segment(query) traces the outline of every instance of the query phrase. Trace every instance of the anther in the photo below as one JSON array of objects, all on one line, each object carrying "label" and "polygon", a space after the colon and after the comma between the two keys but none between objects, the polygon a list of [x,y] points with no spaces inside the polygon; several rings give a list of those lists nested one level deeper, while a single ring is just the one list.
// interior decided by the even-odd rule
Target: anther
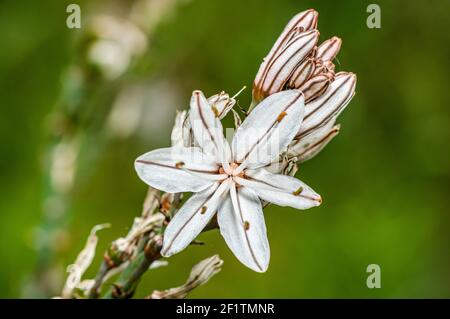
[{"label": "anther", "polygon": [[184,162],[180,161],[181,162],[177,162],[175,165],[176,168],[181,168],[186,164]]},{"label": "anther", "polygon": [[288,114],[284,111],[282,112],[278,115],[277,120],[279,122],[280,122],[284,119],[283,118]]},{"label": "anther", "polygon": [[292,193],[293,195],[297,196],[301,194],[303,190],[303,187],[299,187],[297,190]]},{"label": "anther", "polygon": [[216,118],[218,118],[220,114],[219,113],[219,112],[215,105],[212,105],[211,108]]},{"label": "anther", "polygon": [[244,224],[244,229],[245,231],[249,230],[250,226],[250,223],[247,221],[245,221]]},{"label": "anther", "polygon": [[234,99],[241,93],[246,89],[246,86],[243,86],[236,94],[231,97],[231,99]]},{"label": "anther", "polygon": [[202,214],[202,215],[206,213],[207,209],[206,205],[205,207],[204,205],[201,209],[200,213]]}]

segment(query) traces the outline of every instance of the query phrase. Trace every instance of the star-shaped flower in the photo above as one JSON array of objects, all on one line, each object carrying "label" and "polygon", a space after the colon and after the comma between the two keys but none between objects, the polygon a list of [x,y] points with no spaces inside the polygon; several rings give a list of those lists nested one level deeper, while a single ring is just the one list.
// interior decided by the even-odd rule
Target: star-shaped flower
[{"label": "star-shaped flower", "polygon": [[237,129],[230,146],[225,138],[219,117],[201,91],[194,91],[191,100],[189,117],[197,147],[183,147],[179,146],[154,150],[139,157],[134,164],[140,178],[149,185],[162,191],[171,193],[190,192],[194,193],[174,216],[165,230],[162,255],[167,257],[179,252],[191,243],[216,214],[221,233],[230,249],[243,264],[258,272],[265,272],[268,268],[270,253],[261,201],[302,209],[320,205],[321,197],[305,184],[296,178],[279,174],[274,174],[265,169],[291,142],[299,130],[305,112],[304,97],[300,90],[286,90],[269,96],[260,103]]}]

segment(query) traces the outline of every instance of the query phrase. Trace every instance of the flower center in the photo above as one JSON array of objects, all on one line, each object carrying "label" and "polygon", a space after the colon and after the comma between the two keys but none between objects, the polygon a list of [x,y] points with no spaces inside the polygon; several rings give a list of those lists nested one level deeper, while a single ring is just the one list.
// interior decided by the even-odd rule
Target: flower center
[{"label": "flower center", "polygon": [[244,173],[243,171],[236,174],[235,171],[240,165],[237,163],[230,163],[229,165],[229,169],[226,170],[222,167],[219,168],[219,173],[222,174],[226,174],[231,177],[236,176],[243,178],[244,177]]}]

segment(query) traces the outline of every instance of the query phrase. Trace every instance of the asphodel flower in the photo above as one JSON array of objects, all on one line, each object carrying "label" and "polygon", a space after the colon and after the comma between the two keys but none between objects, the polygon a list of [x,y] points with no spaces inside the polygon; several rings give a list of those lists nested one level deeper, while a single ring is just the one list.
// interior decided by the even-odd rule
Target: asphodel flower
[{"label": "asphodel flower", "polygon": [[273,203],[282,206],[289,206],[299,209],[305,209],[320,205],[321,197],[308,186],[294,177],[271,173],[265,168],[286,149],[300,130],[305,110],[303,93],[298,90],[287,90],[269,96],[255,108],[235,132],[231,145],[225,139],[218,112],[214,111],[214,103],[208,102],[201,91],[194,91],[190,103],[189,119],[197,147],[187,147],[177,146],[155,150],[138,157],[134,165],[140,178],[150,186],[169,193],[190,192],[194,193],[178,211],[168,225],[164,233],[163,247],[161,252],[162,256],[170,256],[181,251],[192,242],[216,214],[220,231],[230,249],[243,264],[258,272],[265,272],[269,263],[270,253],[261,201]]}]

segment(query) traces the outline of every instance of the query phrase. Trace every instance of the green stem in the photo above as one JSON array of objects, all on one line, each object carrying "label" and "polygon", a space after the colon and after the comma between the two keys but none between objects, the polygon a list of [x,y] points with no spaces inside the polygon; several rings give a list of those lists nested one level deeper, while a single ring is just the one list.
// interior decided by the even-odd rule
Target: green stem
[{"label": "green stem", "polygon": [[146,245],[141,242],[140,243],[143,247],[136,256],[122,273],[117,281],[104,297],[107,299],[119,299],[130,298],[133,294],[139,282],[143,275],[149,268],[153,262],[161,257],[160,252],[162,245],[162,238],[160,235],[156,235],[151,239],[150,239]]},{"label": "green stem", "polygon": [[100,293],[100,288],[103,282],[105,277],[107,274],[111,269],[111,267],[104,261],[103,261],[95,278],[95,281],[93,286],[89,292],[88,297],[89,299],[93,299],[98,298],[98,297]]}]

